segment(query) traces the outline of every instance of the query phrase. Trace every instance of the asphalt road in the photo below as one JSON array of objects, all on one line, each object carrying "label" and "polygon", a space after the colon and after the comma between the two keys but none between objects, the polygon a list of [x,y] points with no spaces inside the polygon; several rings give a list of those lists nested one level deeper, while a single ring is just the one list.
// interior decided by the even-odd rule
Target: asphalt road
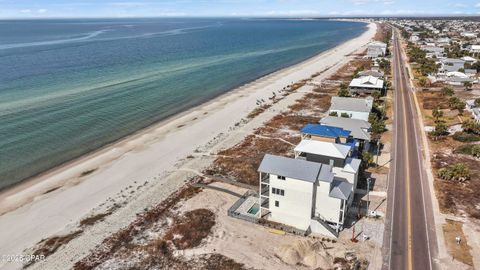
[{"label": "asphalt road", "polygon": [[390,172],[388,188],[388,204],[386,218],[386,226],[384,241],[384,260],[383,269],[419,269],[423,270],[436,269],[433,258],[436,253],[436,241],[428,180],[423,162],[421,149],[422,143],[416,108],[412,92],[402,56],[400,47],[400,43],[395,33],[392,65],[393,71],[395,99],[394,108],[394,136],[392,144],[393,161]]}]

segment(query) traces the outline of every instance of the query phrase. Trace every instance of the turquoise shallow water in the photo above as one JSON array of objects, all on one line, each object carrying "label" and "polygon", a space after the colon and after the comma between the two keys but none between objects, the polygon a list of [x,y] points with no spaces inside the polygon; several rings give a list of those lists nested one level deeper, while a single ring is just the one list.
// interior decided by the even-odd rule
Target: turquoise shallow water
[{"label": "turquoise shallow water", "polygon": [[366,30],[366,24],[350,22],[282,20],[230,19],[91,19],[79,20],[0,21],[0,188],[6,187],[107,144],[158,121],[199,104],[238,86],[279,69],[299,62],[359,35]]}]

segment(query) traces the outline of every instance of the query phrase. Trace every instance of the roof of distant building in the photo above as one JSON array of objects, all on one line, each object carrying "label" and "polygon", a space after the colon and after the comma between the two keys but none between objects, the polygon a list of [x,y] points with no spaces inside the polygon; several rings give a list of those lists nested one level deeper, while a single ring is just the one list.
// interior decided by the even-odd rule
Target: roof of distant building
[{"label": "roof of distant building", "polygon": [[383,80],[373,76],[362,76],[364,77],[356,78],[354,79],[350,82],[349,87],[354,87],[369,88],[382,89],[383,87]]},{"label": "roof of distant building", "polygon": [[383,78],[384,77],[384,73],[376,70],[365,70],[367,71],[362,71],[358,73],[359,78],[360,77],[367,76],[371,76],[379,78]]}]

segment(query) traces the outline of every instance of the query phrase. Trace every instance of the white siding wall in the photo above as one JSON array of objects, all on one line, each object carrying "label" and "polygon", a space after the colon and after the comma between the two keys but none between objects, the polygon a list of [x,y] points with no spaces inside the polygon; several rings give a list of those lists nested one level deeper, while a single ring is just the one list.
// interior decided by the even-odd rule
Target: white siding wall
[{"label": "white siding wall", "polygon": [[357,182],[357,174],[356,174],[349,172],[344,171],[343,168],[335,167],[333,167],[332,173],[333,171],[334,175],[338,177],[345,178],[348,182],[354,186],[354,190],[355,190]]},{"label": "white siding wall", "polygon": [[[276,175],[270,174],[270,207],[271,215],[270,220],[285,224],[303,230],[307,230],[310,224],[312,212],[313,188],[313,183],[295,179],[287,178],[284,180],[277,179]],[[283,189],[285,193],[284,196],[273,194],[272,188]],[[275,201],[279,201],[279,207],[275,207]]]},{"label": "white siding wall", "polygon": [[342,113],[347,113],[350,117],[350,118],[354,119],[358,119],[368,121],[369,113],[367,112],[360,112],[341,110],[330,110],[329,113],[332,112],[337,112],[339,118],[340,117]]},{"label": "white siding wall", "polygon": [[320,184],[317,188],[317,193],[315,207],[315,213],[320,214],[322,218],[328,221],[338,223],[339,221],[340,210],[341,200],[335,198],[329,197],[329,189],[330,183],[320,182]]}]

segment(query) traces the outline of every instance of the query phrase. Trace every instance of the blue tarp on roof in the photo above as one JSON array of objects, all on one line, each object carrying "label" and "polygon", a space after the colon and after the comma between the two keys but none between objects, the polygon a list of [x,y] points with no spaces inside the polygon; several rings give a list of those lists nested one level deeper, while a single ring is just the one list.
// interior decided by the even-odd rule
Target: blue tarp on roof
[{"label": "blue tarp on roof", "polygon": [[342,128],[332,126],[316,124],[307,124],[306,126],[301,129],[301,133],[319,136],[326,137],[334,138],[341,137],[347,137],[350,135],[351,131],[345,130]]},{"label": "blue tarp on roof", "polygon": [[359,153],[358,154],[358,150],[356,146],[358,142],[358,140],[353,138],[348,138],[346,142],[347,143],[338,143],[340,144],[350,146],[353,150],[351,154],[352,157],[357,157]]}]

